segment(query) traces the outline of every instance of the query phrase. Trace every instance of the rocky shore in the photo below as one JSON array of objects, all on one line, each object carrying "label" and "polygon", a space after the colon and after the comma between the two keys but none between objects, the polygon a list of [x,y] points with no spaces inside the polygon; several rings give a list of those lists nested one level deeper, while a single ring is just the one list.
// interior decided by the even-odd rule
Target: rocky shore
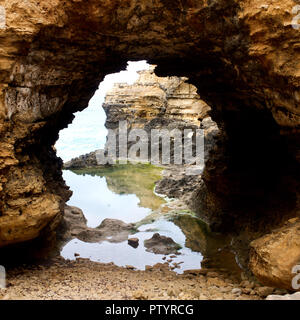
[{"label": "rocky shore", "polygon": [[[265,286],[247,272],[237,272],[233,269],[219,266],[212,267],[212,261],[206,258],[202,263],[202,268],[197,270],[185,270],[183,274],[175,273],[171,254],[175,254],[178,248],[172,239],[155,234],[145,245],[152,252],[165,254],[160,263],[153,266],[146,266],[144,271],[136,270],[133,266],[119,267],[111,263],[105,264],[81,258],[75,253],[75,261],[66,260],[59,255],[61,246],[72,239],[77,238],[89,242],[101,241],[120,242],[134,238],[134,234],[140,225],[126,224],[122,221],[109,219],[104,220],[98,228],[90,228],[86,226],[86,220],[83,213],[79,208],[66,206],[63,220],[58,230],[59,237],[55,243],[56,250],[51,249],[52,253],[46,258],[36,258],[31,262],[13,264],[7,268],[7,288],[0,291],[0,300],[111,300],[132,300],[235,300],[249,300],[274,299],[293,299],[298,297],[284,296],[288,291]],[[176,208],[183,205],[170,203],[162,213],[171,214],[172,207]],[[187,242],[191,241],[190,233],[192,229],[183,220],[186,230]],[[212,242],[207,239],[207,245],[211,246]],[[200,229],[194,231],[200,236]],[[147,223],[146,219],[140,223]],[[22,255],[18,258],[22,260]],[[188,244],[193,247],[192,243]]]},{"label": "rocky shore", "polygon": [[[107,116],[106,127],[115,131],[118,137],[118,122],[127,119],[128,129],[141,128],[148,132],[152,129],[193,128],[203,128],[205,133],[205,159],[208,160],[210,152],[216,149],[219,142],[219,128],[209,115],[210,108],[200,98],[195,87],[187,83],[185,78],[172,77],[162,78],[154,75],[154,66],[148,70],[140,72],[139,79],[132,85],[122,84],[116,84],[107,95],[103,106]],[[264,223],[258,219],[258,224],[247,220],[243,221],[246,228],[232,234],[234,239],[232,246],[240,257],[243,267],[252,271],[262,283],[276,287],[287,289],[291,289],[291,283],[293,275],[291,271],[292,267],[300,263],[299,248],[299,241],[300,237],[298,223],[298,219],[294,218],[285,223],[285,225],[274,230],[270,229],[267,235],[263,236],[266,229],[260,225]],[[202,175],[195,176],[186,174],[187,165],[178,166],[172,165],[164,166],[163,176],[161,180],[157,181],[155,189],[157,193],[182,200],[188,208],[195,212],[213,227],[214,223],[199,212],[199,200],[203,203],[207,201],[206,194],[202,189],[204,183]],[[96,151],[73,159],[63,165],[67,169],[73,169],[97,167]],[[184,112],[181,110],[184,105]]]},{"label": "rocky shore", "polygon": [[[145,59],[157,66],[155,73],[162,77],[175,76],[188,79],[193,88],[182,84],[184,95],[187,88],[200,96],[211,109],[209,116],[216,122],[219,129],[217,140],[209,155],[201,179],[192,198],[195,211],[216,231],[224,233],[242,231],[240,242],[249,236],[252,241],[250,256],[251,268],[261,282],[287,287],[293,275],[291,269],[300,263],[299,237],[300,195],[300,111],[299,19],[296,13],[298,1],[267,0],[167,1],[120,0],[56,1],[16,1],[1,1],[0,48],[0,247],[9,250],[12,246],[36,240],[47,232],[56,230],[61,221],[65,205],[72,195],[62,178],[62,164],[53,147],[59,136],[59,131],[72,122],[75,113],[86,108],[91,98],[106,75],[124,70],[127,62]],[[185,98],[180,94],[183,114],[202,115],[196,108],[192,113],[184,104]],[[152,117],[149,110],[143,107],[134,115],[141,119]],[[172,113],[160,106],[154,112],[172,118]],[[155,92],[164,98],[168,92],[163,88],[156,87]],[[168,103],[172,105],[177,119],[180,108],[169,99]],[[158,95],[153,95],[152,103],[156,108]],[[116,120],[121,111],[116,104]],[[173,118],[166,124],[178,121]]]},{"label": "rocky shore", "polygon": [[187,271],[182,275],[178,275],[169,269],[168,263],[163,262],[152,267],[147,267],[145,271],[132,270],[131,268],[122,268],[109,264],[102,264],[79,258],[75,261],[67,261],[62,258],[54,258],[44,264],[24,265],[7,271],[7,288],[0,291],[0,299],[11,300],[90,300],[108,300],[115,299],[127,300],[131,299],[138,300],[148,299],[153,300],[249,300],[258,300],[266,298],[270,294],[281,294],[285,292],[256,284],[258,283],[238,279],[234,276],[219,270],[198,270]]}]

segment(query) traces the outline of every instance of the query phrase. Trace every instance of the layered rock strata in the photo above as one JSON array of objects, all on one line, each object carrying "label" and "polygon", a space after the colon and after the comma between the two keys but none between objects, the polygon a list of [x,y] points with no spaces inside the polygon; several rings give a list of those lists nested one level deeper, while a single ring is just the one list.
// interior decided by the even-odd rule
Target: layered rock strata
[{"label": "layered rock strata", "polygon": [[255,228],[270,231],[288,219],[299,215],[300,108],[299,35],[296,1],[290,0],[225,0],[213,1],[119,0],[57,1],[20,0],[4,1],[0,3],[0,162],[0,247],[35,238],[47,227],[54,228],[64,209],[64,203],[71,196],[61,177],[61,165],[52,148],[58,137],[58,132],[72,121],[74,112],[84,109],[105,75],[123,69],[128,60],[148,59],[150,63],[158,65],[156,75],[188,77],[190,83],[196,86],[202,98],[212,109],[211,116],[221,130],[220,140],[207,163],[201,187],[195,198],[199,200],[196,207],[211,225],[221,230],[252,223]]}]

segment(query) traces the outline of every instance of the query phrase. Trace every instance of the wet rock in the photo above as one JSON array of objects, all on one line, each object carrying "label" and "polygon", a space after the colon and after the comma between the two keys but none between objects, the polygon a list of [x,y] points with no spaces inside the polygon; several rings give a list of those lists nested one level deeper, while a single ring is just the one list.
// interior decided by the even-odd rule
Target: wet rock
[{"label": "wet rock", "polygon": [[96,242],[108,241],[113,243],[118,242],[126,241],[128,238],[128,236],[136,231],[134,224],[127,224],[120,220],[112,219],[107,219],[103,220],[101,224],[96,228],[90,228],[86,225],[86,221],[87,222],[81,209],[75,207],[67,206],[66,205],[63,220],[57,232],[59,241],[63,243],[73,238],[77,238],[82,241],[91,243]]},{"label": "wet rock", "polygon": [[132,223],[127,224],[124,222],[120,220],[114,219],[106,219],[102,221],[102,223],[97,228],[97,229],[102,231],[104,235],[111,236],[109,235],[125,232],[134,232],[135,230],[135,225]]},{"label": "wet rock", "polygon": [[134,248],[137,248],[139,245],[139,239],[137,238],[129,238],[128,240],[128,244]]},{"label": "wet rock", "polygon": [[65,205],[64,213],[63,218],[57,230],[57,238],[59,242],[65,242],[75,237],[86,228],[87,228],[86,223],[87,222],[85,217],[81,209],[76,207],[72,206]]},{"label": "wet rock", "polygon": [[83,237],[86,239],[83,241],[91,242],[108,241],[113,243],[116,242],[121,242],[127,240],[129,235],[135,231],[135,227],[134,224],[127,224],[120,220],[114,219],[105,219],[96,229],[89,228],[78,235],[79,240]]},{"label": "wet rock", "polygon": [[147,249],[146,251],[155,253],[156,254],[161,254],[168,255],[172,253],[176,253],[181,249],[180,245],[174,242],[172,238],[168,237],[162,236],[158,233],[155,233],[151,239],[145,240],[144,244]]},{"label": "wet rock", "polygon": [[186,175],[184,170],[180,171],[177,166],[174,170],[174,174],[175,173],[174,177],[165,177],[158,182],[155,188],[156,193],[167,195],[170,198],[182,198],[184,195],[185,197],[189,194],[192,194],[194,191],[196,186],[200,183],[201,179],[198,175]]},{"label": "wet rock", "polygon": [[70,224],[85,224],[87,221],[81,209],[77,207],[65,205],[64,215],[64,219]]}]

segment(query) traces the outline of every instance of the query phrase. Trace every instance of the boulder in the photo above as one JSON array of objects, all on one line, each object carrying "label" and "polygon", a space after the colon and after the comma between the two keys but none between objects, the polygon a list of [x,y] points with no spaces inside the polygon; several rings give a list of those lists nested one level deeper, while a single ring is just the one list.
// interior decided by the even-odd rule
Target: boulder
[{"label": "boulder", "polygon": [[266,235],[251,242],[250,255],[250,267],[255,276],[264,284],[280,288],[292,290],[292,279],[297,275],[291,271],[295,266],[300,265],[300,218],[292,219],[284,226]]},{"label": "boulder", "polygon": [[178,250],[181,249],[180,245],[174,242],[172,238],[168,237],[162,236],[158,233],[155,233],[151,239],[145,240],[144,244],[147,249],[146,251],[155,253],[156,254],[161,254],[168,255],[174,253],[174,254],[178,254]]}]

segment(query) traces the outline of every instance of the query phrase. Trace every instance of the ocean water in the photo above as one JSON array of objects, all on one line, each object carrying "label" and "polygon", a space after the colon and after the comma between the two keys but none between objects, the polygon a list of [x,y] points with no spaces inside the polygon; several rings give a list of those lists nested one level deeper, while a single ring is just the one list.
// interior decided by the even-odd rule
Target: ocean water
[{"label": "ocean water", "polygon": [[92,99],[90,100],[88,108],[80,112],[75,113],[75,118],[72,123],[65,129],[60,131],[58,140],[55,146],[57,150],[57,155],[62,158],[65,162],[79,156],[104,147],[106,140],[107,131],[104,125],[106,120],[106,115],[102,107],[105,99],[106,92],[112,88],[115,83],[125,82],[129,84],[133,84],[138,79],[138,75],[137,71],[147,69],[151,66],[145,61],[141,61],[137,62],[128,62],[127,70],[119,73],[107,75],[100,84]]}]

